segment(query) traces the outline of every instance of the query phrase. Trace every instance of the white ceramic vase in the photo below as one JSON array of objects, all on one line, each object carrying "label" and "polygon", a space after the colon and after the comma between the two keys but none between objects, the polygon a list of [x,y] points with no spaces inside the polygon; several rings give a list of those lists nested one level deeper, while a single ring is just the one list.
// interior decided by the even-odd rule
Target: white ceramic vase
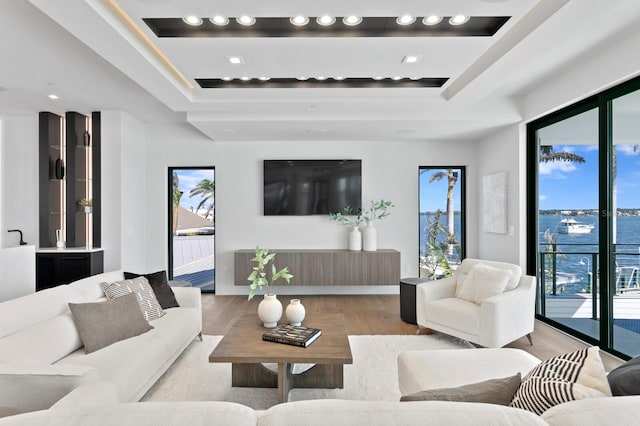
[{"label": "white ceramic vase", "polygon": [[305,317],[306,312],[304,307],[301,303],[299,299],[291,299],[290,302],[285,311],[285,314],[289,323],[290,324],[296,326],[300,326]]},{"label": "white ceramic vase", "polygon": [[279,321],[281,317],[283,312],[283,308],[281,303],[274,294],[265,294],[263,300],[259,303],[258,308],[258,316],[263,323],[263,326],[267,328],[272,328],[277,326],[277,322]]},{"label": "white ceramic vase", "polygon": [[362,249],[362,235],[357,225],[355,227],[354,225],[352,230],[349,234],[349,250],[354,251],[361,251]]},{"label": "white ceramic vase", "polygon": [[367,227],[363,228],[362,234],[363,238],[363,251],[377,251],[377,231],[374,225],[373,221],[367,223]]}]

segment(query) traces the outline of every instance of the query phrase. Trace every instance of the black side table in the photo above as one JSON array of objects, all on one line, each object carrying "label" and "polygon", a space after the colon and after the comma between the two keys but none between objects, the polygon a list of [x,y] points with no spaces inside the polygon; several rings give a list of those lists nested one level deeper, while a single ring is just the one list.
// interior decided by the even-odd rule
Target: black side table
[{"label": "black side table", "polygon": [[400,283],[400,315],[402,320],[408,323],[417,324],[416,315],[416,285],[430,280],[426,278],[418,278],[414,277],[412,278],[401,278]]}]

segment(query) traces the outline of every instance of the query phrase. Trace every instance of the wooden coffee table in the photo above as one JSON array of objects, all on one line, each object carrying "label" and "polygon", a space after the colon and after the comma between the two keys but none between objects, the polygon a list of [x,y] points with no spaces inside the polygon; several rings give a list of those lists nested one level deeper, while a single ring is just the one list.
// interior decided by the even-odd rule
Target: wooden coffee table
[{"label": "wooden coffee table", "polygon": [[[343,317],[340,313],[324,315],[315,313],[305,318],[303,325],[322,329],[322,335],[307,348],[263,341],[261,336],[267,329],[263,327],[256,313],[243,315],[225,335],[209,357],[209,362],[232,362],[232,387],[263,387],[278,388],[279,402],[287,402],[289,390],[293,388],[343,388],[343,364],[352,364],[353,360]],[[310,363],[315,365],[303,373],[293,374],[292,368],[294,363]],[[266,368],[261,363],[275,363],[279,366],[277,373]]]}]

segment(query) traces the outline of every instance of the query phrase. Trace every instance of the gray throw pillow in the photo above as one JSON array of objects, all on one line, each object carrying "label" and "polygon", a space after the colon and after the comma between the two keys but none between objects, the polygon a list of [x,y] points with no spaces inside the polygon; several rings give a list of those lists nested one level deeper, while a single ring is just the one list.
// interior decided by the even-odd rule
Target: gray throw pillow
[{"label": "gray throw pillow", "polygon": [[145,333],[153,328],[145,319],[141,311],[134,293],[129,294],[112,300],[90,303],[68,303],[75,324],[85,349],[86,353],[90,353],[122,340]]},{"label": "gray throw pillow", "polygon": [[488,403],[508,406],[521,383],[521,376],[518,372],[515,376],[497,379],[492,379],[480,382],[452,388],[445,388],[426,390],[401,397],[401,401],[446,401],[469,402]]},{"label": "gray throw pillow", "polygon": [[140,274],[128,272],[124,272],[124,279],[133,279],[141,276],[146,277],[158,301],[163,309],[166,309],[176,307],[180,307],[175,297],[175,295],[168,282],[166,270],[163,270],[152,273],[144,274]]},{"label": "gray throw pillow", "polygon": [[640,357],[636,357],[610,371],[607,377],[613,396],[640,395]]}]

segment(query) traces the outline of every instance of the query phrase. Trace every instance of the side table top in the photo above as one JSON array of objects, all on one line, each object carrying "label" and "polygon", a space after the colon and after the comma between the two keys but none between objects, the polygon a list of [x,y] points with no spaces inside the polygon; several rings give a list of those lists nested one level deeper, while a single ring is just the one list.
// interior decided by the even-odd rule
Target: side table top
[{"label": "side table top", "polygon": [[256,363],[306,363],[329,364],[351,364],[353,361],[343,314],[320,314],[314,313],[308,316],[303,323],[304,326],[322,329],[322,334],[318,339],[306,348],[266,341],[262,341],[262,334],[268,330],[262,326],[256,312],[241,316],[227,333],[209,356],[209,362]]}]

